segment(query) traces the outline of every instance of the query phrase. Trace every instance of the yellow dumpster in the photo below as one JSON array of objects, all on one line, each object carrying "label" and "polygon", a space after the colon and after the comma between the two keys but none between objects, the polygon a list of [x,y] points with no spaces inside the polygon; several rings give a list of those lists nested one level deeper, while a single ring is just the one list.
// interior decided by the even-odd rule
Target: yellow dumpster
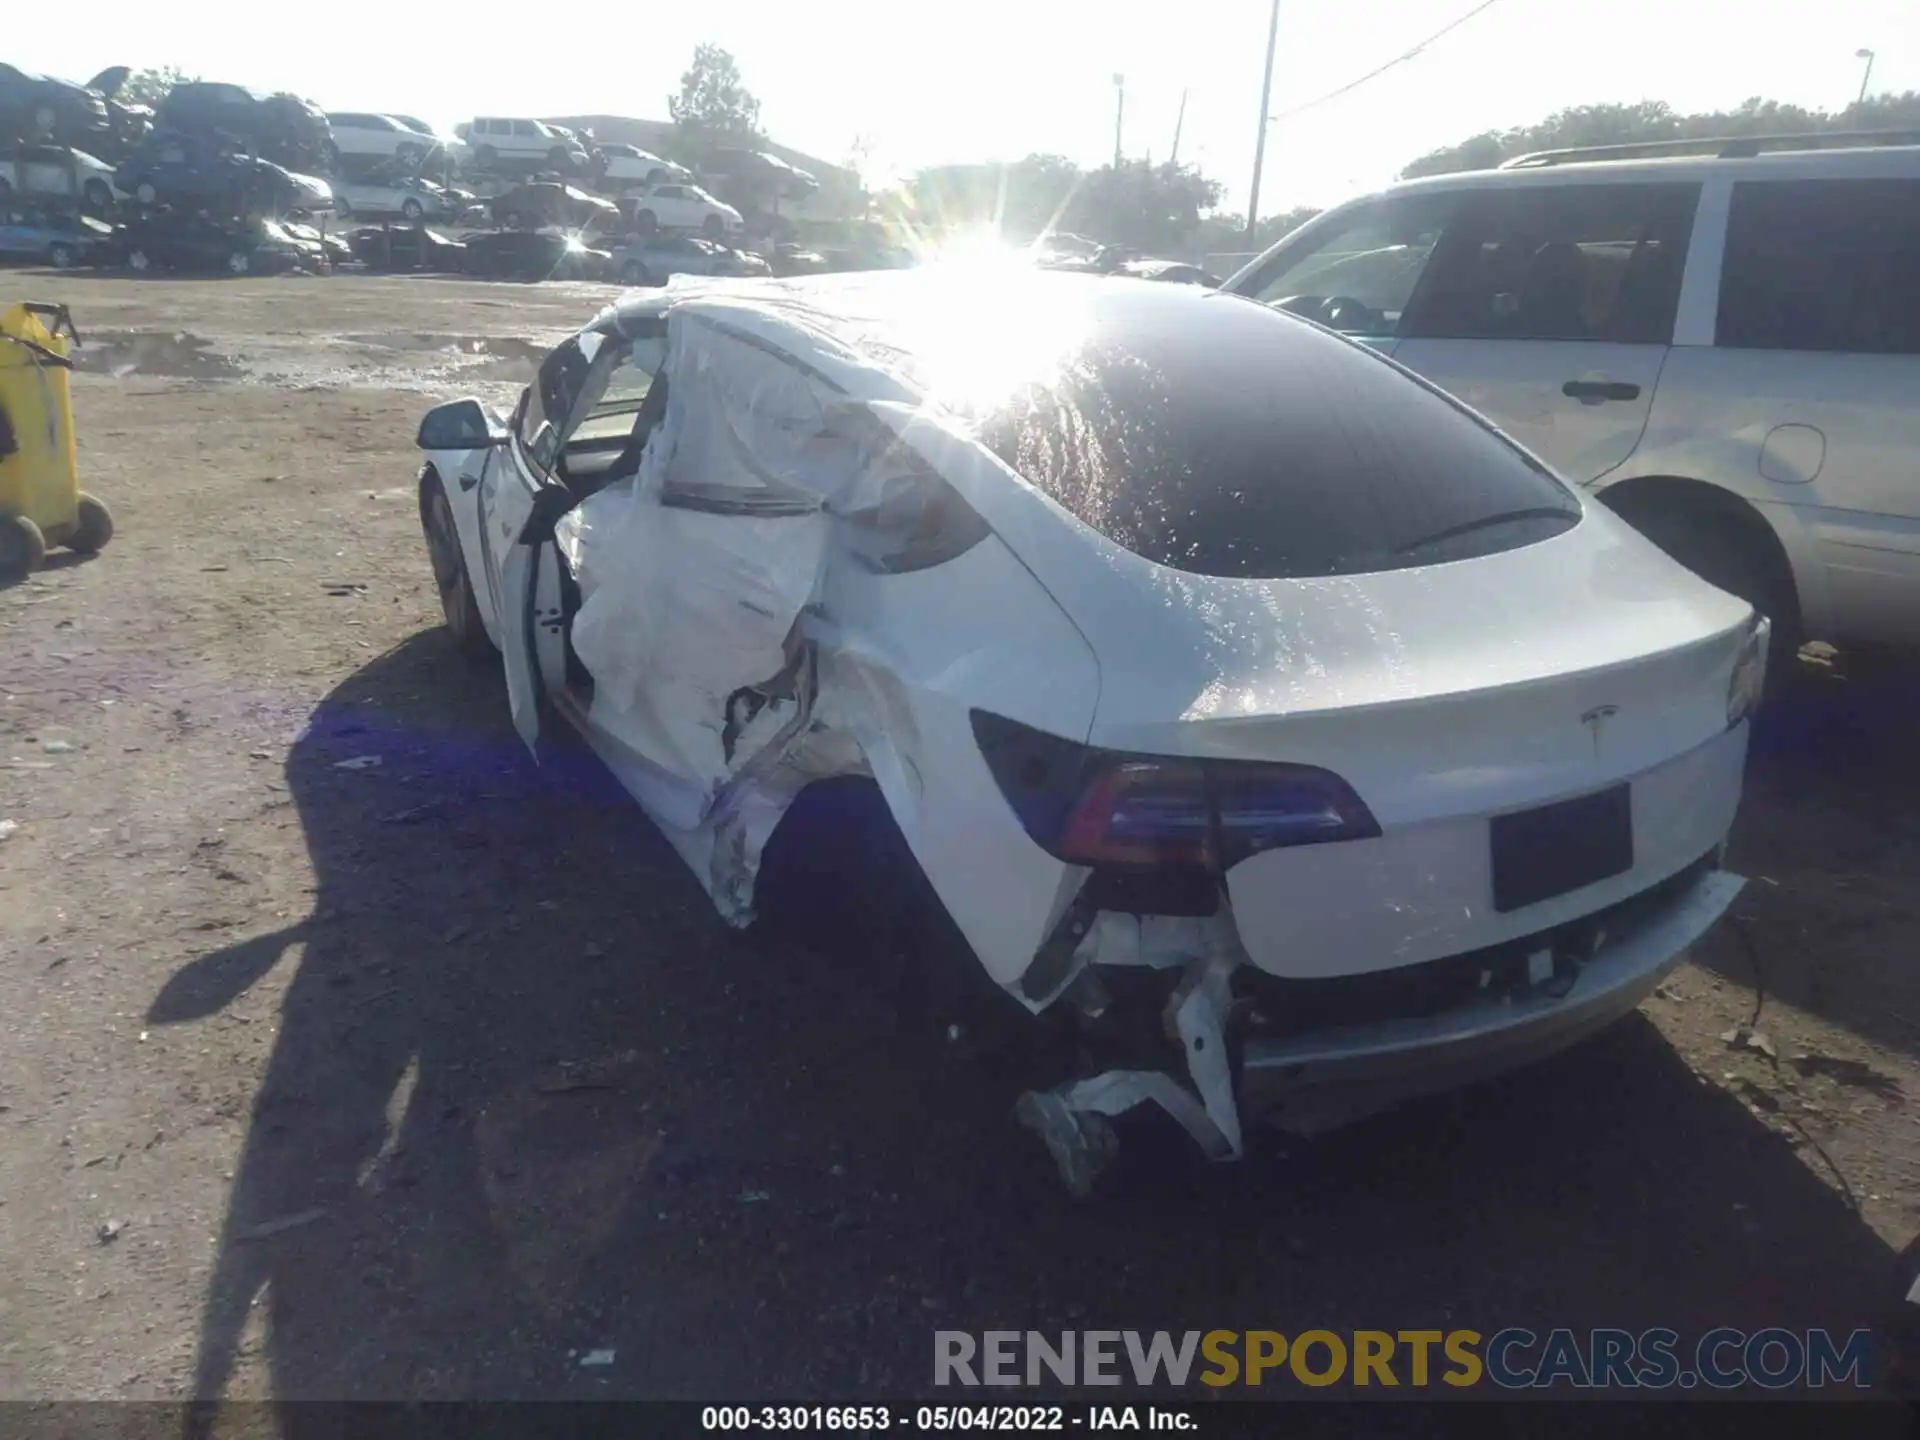
[{"label": "yellow dumpster", "polygon": [[69,341],[79,342],[66,306],[23,302],[0,314],[0,584],[15,581],[39,566],[48,546],[59,545],[88,554],[104,546],[112,535],[112,519],[104,504],[79,489],[75,439],[69,388]]}]

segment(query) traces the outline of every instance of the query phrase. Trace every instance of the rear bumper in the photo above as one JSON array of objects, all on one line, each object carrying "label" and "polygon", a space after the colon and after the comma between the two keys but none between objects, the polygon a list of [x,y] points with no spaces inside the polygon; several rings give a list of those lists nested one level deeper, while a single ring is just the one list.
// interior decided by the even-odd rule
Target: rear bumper
[{"label": "rear bumper", "polygon": [[1248,1111],[1273,1119],[1284,1128],[1305,1134],[1330,1128],[1419,1096],[1445,1091],[1539,1060],[1572,1046],[1626,1015],[1685,957],[1688,950],[1725,912],[1746,881],[1725,872],[1711,870],[1665,905],[1610,936],[1601,951],[1582,967],[1565,993],[1550,994],[1542,987],[1523,995],[1475,1001],[1434,1015],[1389,1020],[1283,1038],[1249,1040],[1242,1057],[1243,1101]]}]

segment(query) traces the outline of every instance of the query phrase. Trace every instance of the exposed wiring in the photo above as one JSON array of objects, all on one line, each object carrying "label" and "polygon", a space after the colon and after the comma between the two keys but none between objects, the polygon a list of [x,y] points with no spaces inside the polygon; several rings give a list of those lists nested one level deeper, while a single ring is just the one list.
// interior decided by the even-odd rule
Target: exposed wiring
[{"label": "exposed wiring", "polygon": [[1496,4],[1499,0],[1484,0],[1478,5],[1394,58],[1350,82],[1334,90],[1302,104],[1269,116],[1268,124],[1287,119],[1340,97],[1369,82],[1389,70],[1417,57],[1429,46],[1465,24]]}]

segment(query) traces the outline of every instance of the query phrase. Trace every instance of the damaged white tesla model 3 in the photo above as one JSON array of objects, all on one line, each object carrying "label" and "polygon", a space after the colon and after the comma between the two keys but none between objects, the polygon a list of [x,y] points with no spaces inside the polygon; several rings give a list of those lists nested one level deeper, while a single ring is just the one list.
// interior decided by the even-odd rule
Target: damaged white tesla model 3
[{"label": "damaged white tesla model 3", "polygon": [[625,297],[551,352],[509,418],[466,399],[431,410],[420,425],[422,518],[449,625],[469,651],[502,656],[515,727],[532,744],[543,712],[573,723],[671,841],[732,924],[751,922],[762,853],[803,790],[852,776],[875,789],[932,890],[990,978],[1033,1013],[1054,1005],[1110,1019],[1115,995],[1148,995],[1128,1061],[1024,1094],[1017,1109],[1081,1192],[1114,1151],[1109,1115],[1157,1103],[1217,1159],[1237,1156],[1255,1111],[1308,1131],[1551,1053],[1629,1012],[1726,908],[1743,882],[1720,869],[1767,652],[1765,622],[1574,492],[1476,415],[1385,358],[1311,323],[1241,299],[1175,286],[1039,272],[980,279],[924,271],[734,284],[696,282]]}]

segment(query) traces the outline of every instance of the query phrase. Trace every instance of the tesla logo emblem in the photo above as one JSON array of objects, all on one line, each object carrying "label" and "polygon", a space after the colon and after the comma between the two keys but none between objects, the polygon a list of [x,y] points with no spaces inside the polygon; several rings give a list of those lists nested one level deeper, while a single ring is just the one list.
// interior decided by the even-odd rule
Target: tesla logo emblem
[{"label": "tesla logo emblem", "polygon": [[1580,720],[1590,731],[1596,755],[1599,751],[1602,730],[1609,719],[1618,713],[1618,706],[1602,705],[1593,708],[1581,715]]}]

